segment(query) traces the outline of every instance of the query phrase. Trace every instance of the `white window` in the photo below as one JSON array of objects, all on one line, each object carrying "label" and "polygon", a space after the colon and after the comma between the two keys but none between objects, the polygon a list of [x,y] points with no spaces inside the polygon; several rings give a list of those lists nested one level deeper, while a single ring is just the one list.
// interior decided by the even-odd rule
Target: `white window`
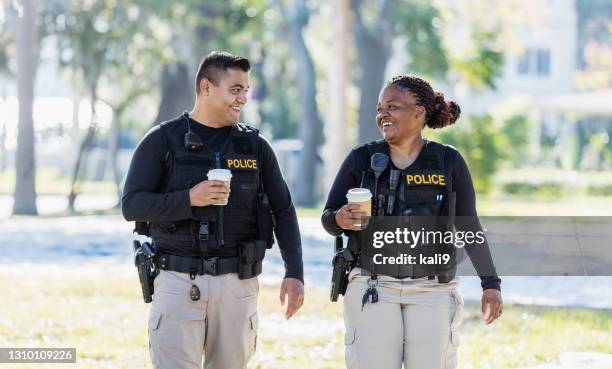
[{"label": "white window", "polygon": [[522,56],[518,59],[517,72],[520,75],[529,75],[548,76],[550,72],[550,50],[542,48],[528,48]]}]

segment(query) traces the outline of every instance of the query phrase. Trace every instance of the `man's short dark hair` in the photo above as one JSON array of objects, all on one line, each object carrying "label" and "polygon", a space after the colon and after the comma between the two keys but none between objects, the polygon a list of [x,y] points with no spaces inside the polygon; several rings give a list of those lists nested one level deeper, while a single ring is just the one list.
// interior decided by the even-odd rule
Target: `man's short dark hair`
[{"label": "man's short dark hair", "polygon": [[217,51],[213,51],[204,58],[200,63],[196,77],[196,94],[200,93],[200,81],[205,78],[209,80],[213,85],[217,86],[221,78],[221,74],[230,68],[239,69],[245,72],[249,72],[251,68],[250,63],[247,58],[233,55],[227,52]]}]

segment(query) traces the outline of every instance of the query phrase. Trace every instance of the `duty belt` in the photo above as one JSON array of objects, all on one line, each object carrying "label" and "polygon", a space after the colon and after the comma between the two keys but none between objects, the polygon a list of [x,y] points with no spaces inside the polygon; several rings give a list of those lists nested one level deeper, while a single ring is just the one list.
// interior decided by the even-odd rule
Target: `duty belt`
[{"label": "duty belt", "polygon": [[[438,277],[434,275],[429,275],[429,273],[415,273],[413,270],[412,272],[393,275],[388,275],[387,276],[399,279],[409,278],[412,279],[418,279],[427,277],[429,281],[430,280],[434,280]],[[362,269],[362,274],[371,274],[371,270],[372,264],[369,260],[361,260],[361,257],[359,261],[356,265]],[[376,273],[382,275],[386,275],[385,273]]]},{"label": "duty belt", "polygon": [[[430,276],[389,276],[398,279],[402,279],[406,278],[415,279],[427,278],[429,280],[435,280],[439,277],[432,275],[428,275]],[[361,274],[364,275],[370,275],[371,273],[370,271],[364,268],[361,268]],[[385,274],[381,274],[379,275],[383,275]]]},{"label": "duty belt", "polygon": [[200,275],[206,274],[215,276],[230,273],[237,273],[239,268],[239,258],[235,257],[215,257],[207,258],[187,257],[165,254],[160,254],[157,261],[159,269],[184,273],[194,273]]}]

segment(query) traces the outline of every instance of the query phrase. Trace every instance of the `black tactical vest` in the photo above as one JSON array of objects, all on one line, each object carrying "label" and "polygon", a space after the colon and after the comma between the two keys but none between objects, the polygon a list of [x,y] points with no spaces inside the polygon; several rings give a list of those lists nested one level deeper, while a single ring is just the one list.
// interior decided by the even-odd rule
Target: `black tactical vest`
[{"label": "black tactical vest", "polygon": [[[399,182],[395,192],[395,200],[392,214],[385,214],[404,224],[410,224],[410,217],[421,217],[418,219],[433,219],[436,223],[433,228],[439,231],[452,230],[454,218],[455,194],[452,190],[451,163],[444,158],[447,153],[447,146],[427,140],[422,151],[413,164],[400,171]],[[374,172],[370,167],[370,157],[375,153],[383,153],[389,156],[389,147],[385,140],[379,140],[362,146],[358,149],[366,159],[363,170],[361,187],[370,189],[372,193],[373,217],[381,212],[376,206],[378,201],[374,192],[375,184],[375,177]],[[416,266],[391,266],[387,267],[373,266],[369,258],[363,257],[359,262],[361,267],[370,271],[376,269],[375,273],[401,278],[410,277],[414,278],[432,276],[431,267],[423,268]],[[383,195],[386,201],[390,190],[389,182],[391,167],[396,170],[389,159],[389,164],[378,180],[377,193]],[[455,261],[447,267],[437,267],[435,274],[440,282],[448,282],[454,277],[456,268]],[[348,247],[355,255],[361,256],[360,248],[361,232],[348,231],[349,240]],[[455,257],[455,246],[444,245],[446,252],[450,252]],[[434,252],[433,247],[428,250]]]},{"label": "black tactical vest", "polygon": [[[189,189],[199,182],[206,180],[209,169],[217,168],[228,169],[232,171],[231,188],[228,204],[223,207],[223,245],[218,245],[219,223],[217,206],[192,207],[193,218],[188,220],[178,220],[174,222],[153,222],[149,224],[149,234],[157,245],[162,248],[165,244],[192,250],[193,256],[237,256],[237,248],[239,244],[260,238],[257,215],[258,199],[262,194],[261,177],[261,164],[259,156],[258,130],[241,123],[234,125],[221,147],[211,148],[205,146],[202,150],[195,152],[185,149],[184,137],[188,129],[186,119],[182,117],[159,125],[168,141],[170,150],[167,154],[167,174],[161,192],[171,192]],[[204,231],[208,232],[205,238],[201,236]]]}]

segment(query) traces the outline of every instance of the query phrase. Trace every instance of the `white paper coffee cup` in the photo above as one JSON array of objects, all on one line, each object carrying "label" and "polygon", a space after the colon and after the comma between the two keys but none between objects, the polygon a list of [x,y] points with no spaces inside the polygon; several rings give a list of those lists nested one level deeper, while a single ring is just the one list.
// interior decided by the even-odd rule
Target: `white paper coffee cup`
[{"label": "white paper coffee cup", "polygon": [[366,188],[353,188],[348,191],[346,195],[348,203],[354,203],[359,205],[361,209],[360,210],[367,213],[368,216],[371,216],[372,207],[371,204],[372,194],[370,190]]},{"label": "white paper coffee cup", "polygon": [[[227,169],[212,169],[208,171],[207,176],[208,180],[213,180],[222,181],[226,183],[228,190],[230,187],[232,175],[231,171]],[[223,204],[217,204],[220,205],[227,205],[227,201]]]},{"label": "white paper coffee cup", "polygon": [[232,174],[230,170],[226,169],[210,169],[207,174],[208,180],[217,180],[227,182],[231,182]]}]

